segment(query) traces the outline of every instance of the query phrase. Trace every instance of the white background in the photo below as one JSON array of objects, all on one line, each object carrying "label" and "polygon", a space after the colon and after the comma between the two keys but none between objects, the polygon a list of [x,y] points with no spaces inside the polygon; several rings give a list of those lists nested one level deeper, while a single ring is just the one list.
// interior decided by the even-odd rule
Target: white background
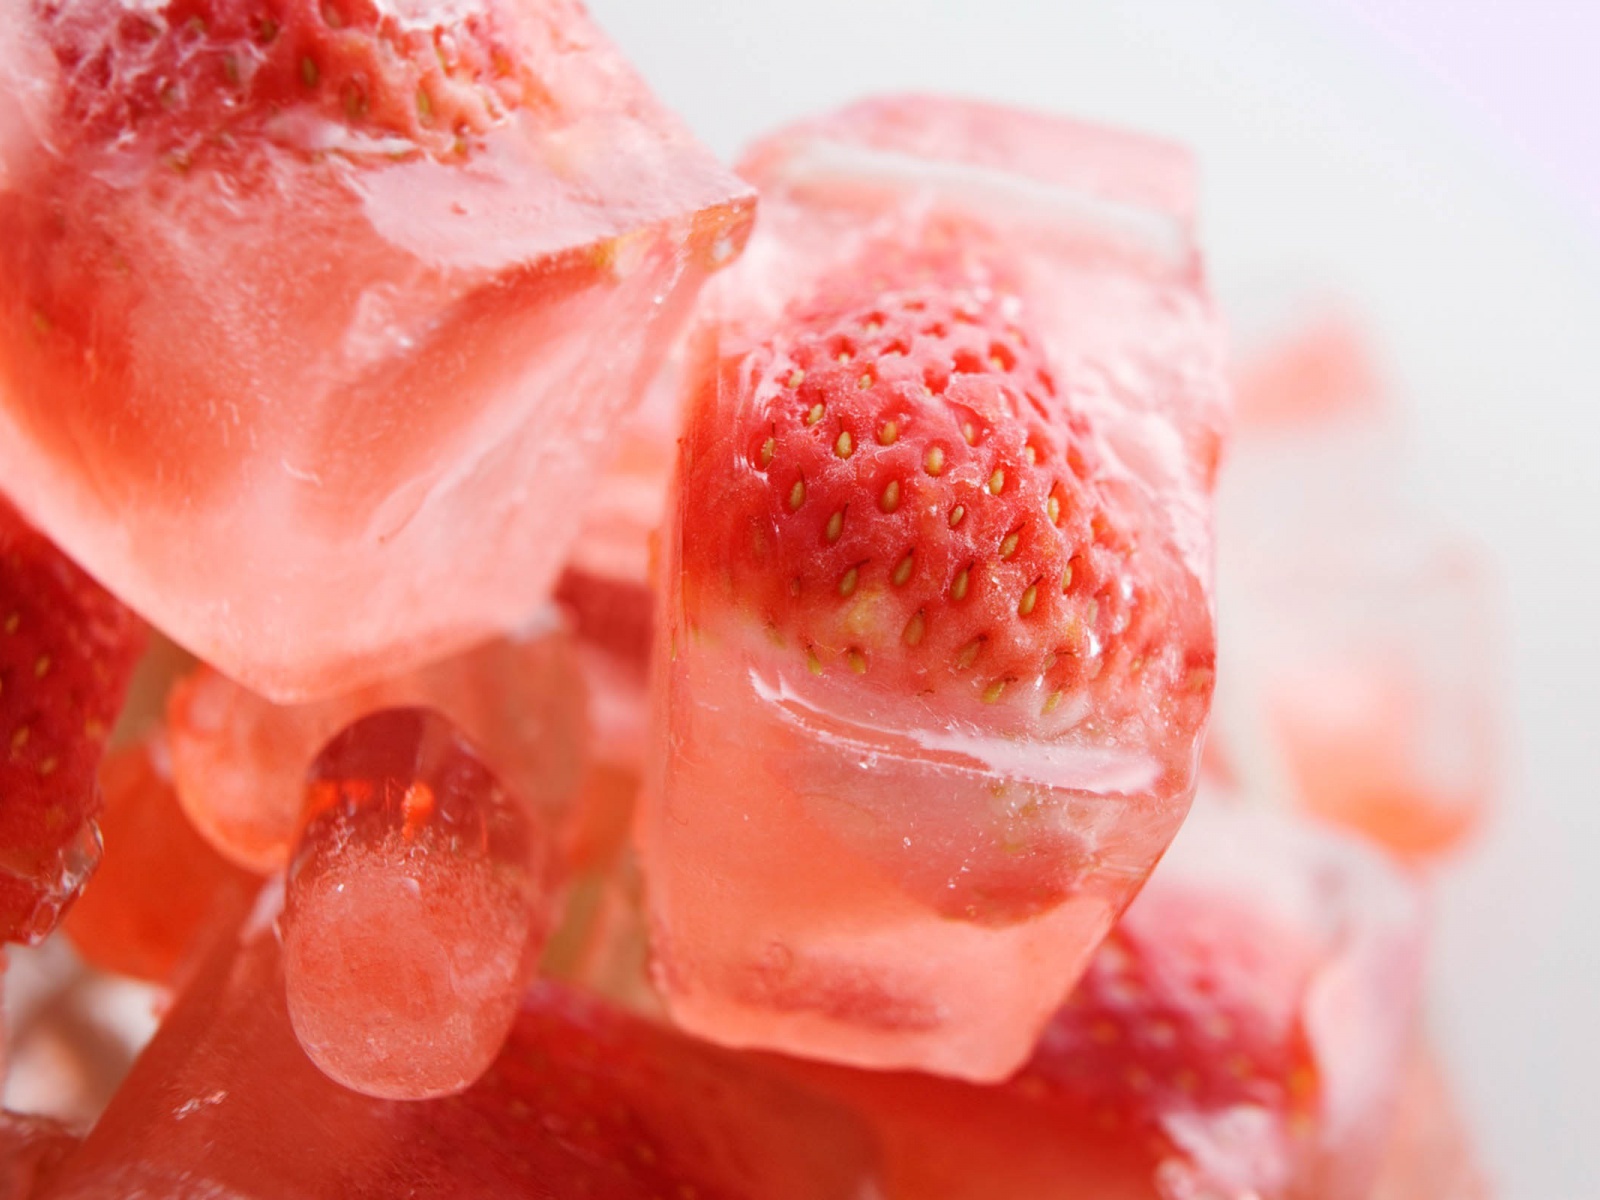
[{"label": "white background", "polygon": [[1203,228],[1218,298],[1244,324],[1272,296],[1309,285],[1347,299],[1375,333],[1393,389],[1404,406],[1414,474],[1426,501],[1486,547],[1500,571],[1508,620],[1504,643],[1480,647],[1506,663],[1511,750],[1500,813],[1485,839],[1442,880],[1431,1016],[1503,1194],[1510,1200],[1589,1200],[1600,1192],[1600,594],[1600,244],[1420,77],[1329,12],[1283,0],[982,1],[852,0],[590,0],[595,15],[663,96],[724,156],[767,127],[869,92],[911,88],[971,94],[1139,127],[1180,139],[1196,149],[1203,171]]}]

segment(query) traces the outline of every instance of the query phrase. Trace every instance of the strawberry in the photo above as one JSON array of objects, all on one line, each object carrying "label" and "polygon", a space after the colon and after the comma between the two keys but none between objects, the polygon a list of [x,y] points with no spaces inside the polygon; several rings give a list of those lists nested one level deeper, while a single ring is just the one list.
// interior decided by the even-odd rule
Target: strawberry
[{"label": "strawberry", "polygon": [[686,606],[691,615],[725,603],[745,612],[818,674],[849,671],[881,689],[1011,709],[1029,728],[1057,728],[1083,719],[1086,696],[1105,720],[1153,708],[1189,735],[1205,717],[1214,651],[1204,594],[1157,535],[1138,488],[1109,468],[1105,450],[1038,348],[1019,302],[977,271],[897,265],[891,282],[870,268],[831,284],[746,353],[727,356],[713,379],[720,396],[699,405],[685,453],[683,552]]},{"label": "strawberry", "polygon": [[1165,862],[1096,952],[1085,974],[1052,1018],[1020,1072],[984,1088],[914,1073],[852,1072],[802,1063],[795,1070],[868,1115],[886,1144],[890,1197],[1007,1197],[1280,1200],[1355,1200],[1371,1196],[1413,1039],[1424,918],[1416,883],[1371,850],[1314,826],[1202,800]]},{"label": "strawberry", "polygon": [[[478,1196],[521,1194],[632,1200],[650,1197],[696,1197],[707,1200],[814,1198],[876,1195],[871,1135],[853,1115],[788,1082],[770,1062],[726,1052],[646,1023],[593,998],[542,981],[529,990],[506,1048],[477,1088],[434,1105],[397,1106],[396,1132],[411,1161],[404,1165],[424,1180],[441,1173],[452,1183],[447,1194]],[[461,1146],[489,1149],[463,1160]],[[527,1129],[529,1107],[536,1113],[536,1130]],[[520,1178],[535,1181],[525,1192],[517,1187]]]},{"label": "strawberry", "polygon": [[93,821],[100,804],[95,771],[145,639],[143,624],[0,499],[0,938],[36,942],[49,932],[97,860],[100,840]]},{"label": "strawberry", "polygon": [[[224,144],[252,126],[267,126],[291,136],[307,115],[330,123],[321,143],[347,152],[362,145],[382,153],[457,152],[513,110],[536,98],[537,85],[517,68],[503,7],[495,1],[385,5],[374,0],[170,0],[164,5],[126,5],[114,0],[44,0],[42,23],[63,75],[65,113],[84,138],[119,145],[133,139],[154,137],[156,150],[184,164],[207,144]],[[342,128],[354,138],[327,137]]]},{"label": "strawberry", "polygon": [[381,1100],[349,1091],[322,1074],[302,1052],[287,1014],[279,942],[271,927],[270,891],[257,902],[258,921],[216,941],[66,1172],[57,1195],[291,1197],[313,1200],[387,1200],[394,1197],[512,1200],[857,1200],[878,1195],[876,1139],[855,1114],[787,1077],[780,1064],[712,1047],[596,998],[544,980],[525,991],[509,1040],[487,1073],[464,1093],[425,1101]]},{"label": "strawberry", "polygon": [[1152,1140],[1170,1173],[1178,1170],[1216,1186],[1259,1189],[1267,1195],[1291,1177],[1318,1115],[1318,1068],[1303,1016],[1310,985],[1319,966],[1316,948],[1303,933],[1224,893],[1161,885],[1159,875],[1102,945],[1085,976],[1046,1030],[1029,1065],[1007,1086],[1019,1095],[1060,1105],[1092,1129]]},{"label": "strawberry", "polygon": [[181,808],[172,784],[165,740],[159,736],[109,750],[98,773],[105,806],[99,820],[106,852],[92,880],[67,914],[61,926],[81,956],[96,968],[172,986],[217,928],[218,915],[254,895],[260,881],[219,856],[194,827]]}]

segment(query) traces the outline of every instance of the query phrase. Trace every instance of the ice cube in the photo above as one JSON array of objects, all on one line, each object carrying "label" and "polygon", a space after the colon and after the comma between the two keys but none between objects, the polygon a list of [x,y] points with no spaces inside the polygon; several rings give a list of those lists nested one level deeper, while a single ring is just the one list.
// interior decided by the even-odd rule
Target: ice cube
[{"label": "ice cube", "polygon": [[1097,954],[1085,978],[1053,1019],[1030,1061],[1011,1081],[984,1087],[908,1073],[860,1072],[808,1064],[796,1070],[871,1116],[886,1143],[889,1200],[1088,1200],[1250,1196],[1268,1200],[1367,1200],[1390,1138],[1408,1067],[1421,974],[1422,904],[1415,884],[1375,852],[1351,839],[1286,816],[1208,809],[1202,800],[1162,865]]},{"label": "ice cube", "polygon": [[606,866],[628,847],[648,737],[648,688],[646,663],[620,658],[589,642],[580,641],[578,653],[589,703],[589,752],[579,800],[566,840],[567,858],[576,872]]},{"label": "ice cube", "polygon": [[331,22],[317,6],[295,4],[262,24],[254,6],[231,0],[135,6],[72,0],[19,13],[0,30],[0,91],[11,97],[0,143],[0,484],[25,512],[118,595],[189,649],[257,690],[283,701],[347,690],[514,626],[543,599],[580,527],[578,513],[622,414],[636,401],[706,274],[738,252],[754,200],[654,98],[577,4],[564,0],[425,0],[400,13],[358,4]]},{"label": "ice cube", "polygon": [[574,578],[574,598],[585,611],[591,606],[584,602],[599,599],[591,590],[603,583],[622,590],[630,603],[649,602],[652,545],[665,516],[668,485],[676,455],[676,441],[681,427],[682,379],[689,350],[685,338],[679,338],[635,413],[616,432],[614,450],[585,513],[582,532],[572,549],[567,569]]},{"label": "ice cube", "polygon": [[1480,825],[1494,790],[1498,762],[1503,632],[1484,555],[1462,538],[1438,527],[1410,494],[1401,434],[1364,341],[1348,318],[1323,316],[1245,360],[1239,388],[1249,405],[1223,481],[1219,511],[1224,630],[1230,665],[1219,693],[1216,737],[1240,787],[1265,800],[1292,799],[1324,817],[1359,830],[1408,856],[1428,856],[1455,846]]},{"label": "ice cube", "polygon": [[1379,1177],[1369,1200],[1489,1200],[1493,1192],[1477,1160],[1472,1138],[1458,1110],[1435,1053],[1426,1044],[1419,1044],[1413,1051]]},{"label": "ice cube", "polygon": [[98,773],[105,806],[99,823],[105,850],[100,865],[62,925],[83,958],[96,967],[157,983],[171,984],[193,953],[208,942],[217,913],[229,909],[228,898],[253,895],[260,883],[255,877],[221,857],[194,829],[179,804],[170,778],[170,763],[164,742],[157,738],[111,750]]},{"label": "ice cube", "polygon": [[0,1195],[18,1200],[42,1194],[67,1157],[79,1145],[80,1137],[76,1131],[50,1118],[0,1110]]},{"label": "ice cube", "polygon": [[169,696],[167,725],[178,797],[198,829],[224,856],[262,874],[283,867],[303,809],[305,773],[319,748],[340,729],[365,714],[388,707],[422,705],[437,709],[462,728],[512,789],[567,837],[567,826],[583,824],[577,796],[586,756],[585,687],[569,636],[553,621],[542,619],[518,635],[498,639],[351,693],[295,705],[276,705],[203,665],[177,684]]},{"label": "ice cube", "polygon": [[346,1086],[380,1098],[417,1099],[459,1092],[483,1074],[501,1047],[553,919],[557,885],[553,829],[504,785],[460,732],[435,711],[414,708],[384,710],[361,717],[324,747],[308,773],[306,810],[288,870],[282,929],[289,1016],[302,1045],[321,1069]]},{"label": "ice cube", "polygon": [[168,998],[164,988],[88,968],[65,938],[56,936],[37,946],[7,948],[5,968],[5,1055],[4,1104],[10,1111],[50,1117],[77,1131],[88,1128],[98,1118],[138,1054],[156,1030],[157,1010]]},{"label": "ice cube", "polygon": [[1191,237],[1188,160],[1181,150],[1141,138],[965,102],[908,98],[871,102],[768,138],[744,162],[763,194],[763,220],[743,259],[706,294],[675,498],[664,533],[652,772],[640,828],[659,982],[676,1022],[705,1037],[875,1067],[911,1067],[987,1080],[1012,1071],[1184,818],[1212,684],[1209,493],[1226,410],[1217,332]]},{"label": "ice cube", "polygon": [[228,938],[178,1004],[64,1175],[55,1196],[82,1199],[140,1194],[373,1198],[405,1195],[456,1200],[497,1200],[509,1196],[590,1196],[629,1200],[669,1196],[758,1196],[775,1200],[856,1200],[873,1193],[876,1146],[858,1120],[760,1063],[696,1043],[555,984],[537,984],[524,998],[505,1048],[483,1079],[461,1095],[417,1102],[385,1101],[344,1090],[317,1070],[299,1049],[285,1010],[282,969],[269,901],[237,939]]}]

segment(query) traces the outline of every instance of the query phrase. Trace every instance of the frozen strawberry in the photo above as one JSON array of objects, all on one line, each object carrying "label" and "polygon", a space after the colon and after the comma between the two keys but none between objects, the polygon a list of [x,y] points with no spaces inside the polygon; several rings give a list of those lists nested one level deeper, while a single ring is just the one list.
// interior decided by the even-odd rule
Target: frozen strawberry
[{"label": "frozen strawberry", "polygon": [[[710,294],[686,377],[685,432],[664,548],[655,708],[657,755],[640,828],[660,983],[675,1020],[707,1037],[877,1067],[909,1066],[988,1080],[1010,1072],[1183,819],[1214,675],[1208,513],[1221,395],[1215,339],[1182,209],[1144,209],[1150,161],[1183,157],[1151,143],[981,106],[886,101],[773,136],[746,163],[763,190],[765,220],[746,257]],[[1003,143],[1039,126],[1091,160],[1054,173],[1024,153],[997,180],[985,129]]]},{"label": "frozen strawberry", "polygon": [[41,0],[0,29],[0,90],[12,98],[0,130],[0,362],[0,475],[25,512],[116,592],[189,650],[274,699],[297,700],[348,690],[517,626],[547,595],[580,528],[572,500],[588,493],[617,426],[644,389],[705,277],[736,253],[749,227],[754,198],[668,114],[572,0],[184,0],[131,6],[116,0]]},{"label": "frozen strawberry", "polygon": [[1152,1156],[1145,1142],[1061,1118],[1056,1110],[999,1086],[980,1086],[951,1079],[904,1072],[875,1072],[807,1064],[793,1068],[803,1081],[843,1101],[872,1124],[884,1146],[885,1200],[1098,1200],[1179,1200],[1156,1189]]},{"label": "frozen strawberry", "polygon": [[1004,1195],[1010,1200],[1137,1198],[1153,1200],[1254,1196],[1269,1200],[1366,1200],[1384,1156],[1408,1067],[1420,979],[1421,907],[1412,884],[1382,859],[1352,841],[1280,818],[1212,810],[1192,815],[1165,862],[1108,938],[1021,1072],[1004,1084],[983,1088],[907,1074],[875,1075],[809,1067],[802,1072],[873,1115],[889,1148],[890,1200],[951,1200]]},{"label": "frozen strawberry", "polygon": [[217,912],[228,907],[226,899],[251,896],[259,885],[254,876],[223,859],[195,830],[176,800],[166,746],[158,739],[111,750],[99,771],[105,807],[99,822],[105,853],[97,871],[62,925],[81,955],[96,967],[157,983],[170,983],[206,939]]},{"label": "frozen strawberry", "polygon": [[1346,421],[1371,421],[1381,416],[1388,403],[1368,341],[1352,319],[1336,312],[1322,312],[1296,327],[1290,334],[1245,357],[1235,373],[1236,413],[1241,434],[1270,434]]},{"label": "frozen strawberry", "polygon": [[78,1198],[180,1193],[248,1197],[411,1197],[633,1200],[694,1196],[709,1200],[858,1200],[877,1187],[875,1144],[861,1121],[765,1064],[697,1043],[556,985],[538,984],[525,997],[504,1049],[484,1077],[461,1095],[426,1101],[382,1101],[341,1089],[306,1060],[289,1025],[270,904],[264,904],[240,939],[226,942],[174,1009],[61,1181],[57,1196]]},{"label": "frozen strawberry", "polygon": [[[1458,847],[1480,828],[1491,806],[1497,766],[1498,724],[1491,667],[1448,661],[1446,646],[1471,646],[1497,623],[1479,603],[1484,579],[1476,564],[1461,558],[1430,580],[1408,572],[1387,597],[1348,595],[1351,609],[1368,608],[1371,640],[1358,647],[1356,630],[1319,648],[1306,647],[1302,659],[1269,674],[1263,698],[1274,737],[1302,805],[1322,817],[1361,832],[1407,857],[1425,859]],[[1409,645],[1395,645],[1402,628],[1417,636]],[[1317,610],[1309,602],[1300,615],[1314,618]],[[1404,587],[1416,587],[1422,594],[1406,598]],[[1397,628],[1380,638],[1381,627],[1392,622]]]},{"label": "frozen strawberry", "polygon": [[564,610],[571,615],[575,631],[584,641],[603,653],[620,669],[629,669],[641,678],[646,674],[654,628],[654,595],[643,578],[610,577],[569,567],[559,582],[555,595]]},{"label": "frozen strawberry", "polygon": [[1164,1122],[1177,1126],[1181,1114],[1221,1114],[1246,1107],[1259,1113],[1271,1137],[1288,1141],[1294,1128],[1308,1126],[1314,1098],[1315,1070],[1312,1048],[1300,1017],[1307,986],[1318,964],[1314,945],[1232,897],[1208,897],[1158,885],[1148,889],[1106,941],[1060,1014],[1054,1019],[1017,1086],[1083,1109],[1086,1117],[1112,1127],[1142,1126],[1144,1132],[1165,1136]]},{"label": "frozen strawberry", "polygon": [[385,708],[420,705],[436,709],[462,728],[513,790],[558,828],[576,835],[584,814],[576,799],[587,754],[586,690],[571,640],[559,626],[543,621],[518,636],[495,639],[463,653],[347,694],[297,705],[277,705],[203,665],[174,686],[167,705],[167,728],[178,798],[199,832],[228,859],[263,874],[285,865],[304,805],[305,775],[319,749],[341,729],[362,716]]},{"label": "frozen strawberry", "polygon": [[1244,423],[1222,487],[1222,568],[1233,669],[1225,675],[1220,741],[1235,767],[1237,785],[1266,800],[1292,799],[1321,816],[1360,831],[1408,857],[1427,858],[1461,844],[1485,819],[1498,772],[1501,621],[1481,552],[1433,524],[1406,495],[1401,435],[1371,361],[1372,353],[1347,320],[1325,316],[1247,359],[1239,374]]},{"label": "frozen strawberry", "polygon": [[98,861],[101,846],[94,820],[101,804],[94,774],[144,640],[144,625],[44,537],[30,528],[0,496],[0,940],[37,941],[49,933]]},{"label": "frozen strawberry", "polygon": [[1206,593],[1174,553],[1139,544],[1153,525],[1145,499],[1103,464],[1099,440],[1054,377],[1018,305],[982,272],[942,274],[915,261],[896,268],[867,259],[813,311],[802,310],[744,357],[724,361],[717,405],[698,408],[684,457],[689,472],[682,485],[684,604],[694,614],[734,606],[819,675],[842,670],[860,676],[863,688],[946,708],[952,721],[965,719],[1041,739],[1076,726],[1086,705],[1110,723],[1147,719],[1176,741],[1191,742],[1206,713],[1213,653]]},{"label": "frozen strawberry", "polygon": [[486,5],[430,14],[426,5],[400,15],[371,0],[272,0],[248,6],[225,0],[175,0],[152,12],[131,11],[93,0],[58,2],[47,6],[41,27],[61,70],[63,125],[79,141],[96,146],[131,137],[188,165],[198,155],[217,154],[228,143],[291,123],[298,114],[342,127],[359,149],[392,154],[410,150],[461,154],[512,111],[548,101],[529,63],[519,57],[517,18],[511,6]]},{"label": "frozen strawberry", "polygon": [[288,869],[282,932],[289,1015],[302,1045],[321,1069],[343,1085],[373,1096],[412,1100],[462,1091],[486,1070],[502,1045],[555,914],[557,885],[552,827],[501,782],[466,738],[437,712],[414,708],[384,710],[359,718],[323,748],[307,774],[307,808]]},{"label": "frozen strawberry", "polygon": [[1081,1113],[1083,1120],[1157,1139],[1160,1181],[1176,1195],[1217,1193],[1360,1198],[1370,1189],[1405,1072],[1420,990],[1424,929],[1421,902],[1412,885],[1389,863],[1354,842],[1310,826],[1263,815],[1209,810],[1194,814],[1158,873],[1127,913],[1011,1088]]},{"label": "frozen strawberry", "polygon": [[1470,1132],[1458,1110],[1439,1063],[1430,1048],[1420,1044],[1413,1052],[1378,1181],[1368,1200],[1490,1200],[1493,1191],[1479,1163]]},{"label": "frozen strawberry", "polygon": [[0,1110],[0,1195],[10,1200],[24,1200],[45,1194],[44,1190],[60,1169],[63,1162],[79,1143],[80,1134],[50,1118]]}]

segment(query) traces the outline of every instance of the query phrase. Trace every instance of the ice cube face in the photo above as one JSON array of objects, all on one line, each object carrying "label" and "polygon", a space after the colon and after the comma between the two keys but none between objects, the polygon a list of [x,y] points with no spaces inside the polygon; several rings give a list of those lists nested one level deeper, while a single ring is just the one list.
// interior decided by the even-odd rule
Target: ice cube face
[{"label": "ice cube face", "polygon": [[[154,1031],[164,996],[161,988],[87,968],[64,938],[53,937],[36,947],[8,947],[5,974],[7,1031],[5,1051],[5,1102],[13,1111],[51,1117],[81,1135],[104,1109],[135,1057]],[[24,1189],[13,1194],[34,1195]]]},{"label": "ice cube face", "polygon": [[649,590],[651,541],[664,519],[668,484],[675,459],[682,404],[681,376],[689,350],[685,339],[679,339],[637,409],[615,434],[615,448],[584,514],[583,531],[572,550],[568,569],[582,578]]},{"label": "ice cube face", "polygon": [[225,938],[177,1004],[52,1194],[64,1197],[124,1197],[137,1194],[378,1198],[402,1194],[482,1200],[512,1196],[590,1196],[629,1200],[679,1195],[771,1197],[775,1200],[856,1200],[868,1194],[877,1167],[872,1139],[859,1120],[761,1064],[687,1039],[557,985],[537,984],[523,998],[506,1046],[483,1079],[461,1095],[423,1101],[384,1101],[345,1090],[317,1070],[299,1048],[285,1008],[282,960],[269,896],[239,937]]},{"label": "ice cube face", "polygon": [[[763,221],[743,260],[707,293],[676,495],[665,534],[654,709],[657,735],[640,835],[659,982],[675,1021],[705,1037],[873,1067],[911,1067],[986,1080],[1011,1072],[1184,818],[1210,687],[1210,488],[1226,412],[1217,337],[1189,233],[1187,160],[1177,151],[1140,139],[958,102],[878,101],[774,136],[750,153],[743,168],[763,191]],[[1084,671],[1082,686],[1062,690],[1039,677],[998,679],[963,699],[876,683],[870,656],[841,651],[826,662],[727,588],[689,480],[762,469],[760,445],[721,454],[740,418],[747,358],[841,278],[854,280],[899,257],[913,264],[928,258],[982,275],[973,297],[1014,319],[1017,344],[1042,353],[1075,432],[1091,441],[1105,489],[1137,532],[1142,557],[1108,586],[1103,612],[1136,590],[1163,614],[1151,642],[1174,673],[1170,688],[1151,684],[1140,663]],[[839,594],[863,602],[875,594],[868,564],[840,575]],[[904,644],[918,648],[938,613],[907,621]],[[888,514],[912,493],[873,491],[872,505]],[[1013,611],[1026,619],[1038,600],[1019,585]],[[817,553],[839,536],[818,514]],[[966,597],[966,581],[952,563],[952,606]],[[876,563],[885,595],[904,581]],[[1008,369],[1016,351],[991,350],[995,370]],[[798,512],[808,496],[801,482],[787,503]]]},{"label": "ice cube face", "polygon": [[[579,525],[570,514],[707,273],[734,254],[749,224],[753,198],[653,98],[576,5],[556,0],[489,0],[421,6],[396,33],[397,16],[374,18],[392,59],[419,29],[475,49],[520,81],[520,98],[473,109],[443,145],[427,125],[437,67],[401,62],[426,80],[391,121],[375,96],[337,97],[348,37],[307,6],[256,29],[228,4],[141,9],[80,0],[19,15],[0,35],[0,84],[16,98],[0,138],[0,213],[11,232],[0,251],[0,480],[29,516],[114,591],[189,649],[260,691],[285,700],[349,688],[515,624],[546,594]],[[293,40],[307,48],[286,83],[273,74]]]}]

